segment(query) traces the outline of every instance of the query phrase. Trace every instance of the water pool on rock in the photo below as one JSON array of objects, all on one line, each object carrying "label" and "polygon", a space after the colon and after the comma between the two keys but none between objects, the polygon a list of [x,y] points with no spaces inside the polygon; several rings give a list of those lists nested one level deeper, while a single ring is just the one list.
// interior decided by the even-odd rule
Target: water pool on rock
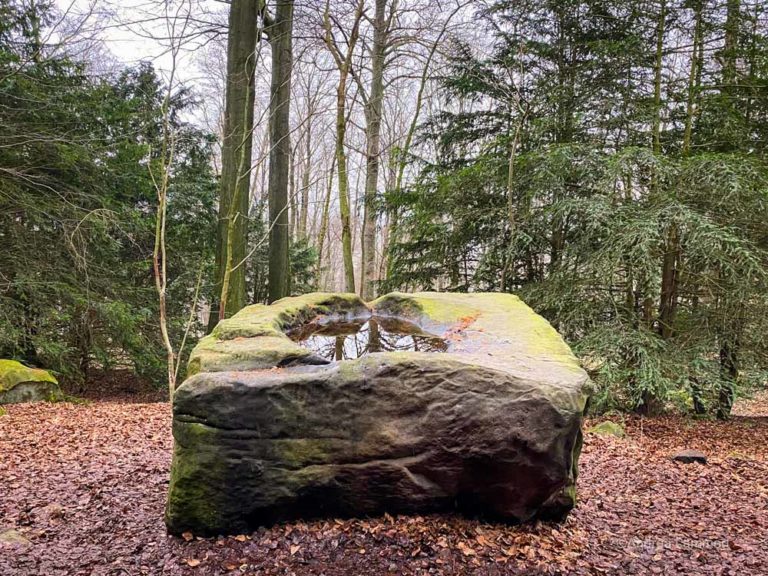
[{"label": "water pool on rock", "polygon": [[371,316],[370,318],[350,321],[327,321],[323,319],[307,324],[288,332],[288,336],[299,345],[312,351],[320,357],[335,361],[356,359],[371,353],[388,352],[447,352],[449,347],[449,342],[434,335],[425,333],[418,324],[395,318]]},{"label": "water pool on rock", "polygon": [[[170,533],[189,531],[197,535],[244,533],[261,525],[298,518],[453,510],[514,522],[540,518],[562,519],[574,505],[583,412],[589,390],[589,379],[557,332],[518,298],[508,294],[391,293],[367,304],[352,294],[315,293],[281,300],[269,306],[251,306],[219,324],[191,353],[187,380],[177,389],[173,402],[174,450],[166,517]],[[418,337],[436,338],[446,349],[438,354],[415,350],[372,353],[370,333],[359,357],[336,361],[337,353],[298,343],[291,336],[324,337],[317,328],[327,325],[379,326],[382,317],[408,323]],[[415,336],[394,331],[393,340]]]}]

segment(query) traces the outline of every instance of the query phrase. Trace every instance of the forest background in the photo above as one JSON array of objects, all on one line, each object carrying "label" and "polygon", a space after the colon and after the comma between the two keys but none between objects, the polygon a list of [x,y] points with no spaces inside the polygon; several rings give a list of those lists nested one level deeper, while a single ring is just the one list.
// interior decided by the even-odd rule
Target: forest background
[{"label": "forest background", "polygon": [[[291,2],[172,0],[123,6],[105,1],[0,0],[0,356],[48,368],[77,388],[99,385],[93,374],[124,368],[162,387],[183,379],[184,359],[194,342],[219,320],[250,304],[315,290],[353,291],[370,298],[390,290],[503,291],[518,294],[562,333],[595,379],[595,410],[681,410],[727,418],[736,395],[765,385],[767,360],[768,265],[768,6],[760,0],[359,0]],[[129,65],[106,39],[118,29],[162,47],[160,58]]]}]

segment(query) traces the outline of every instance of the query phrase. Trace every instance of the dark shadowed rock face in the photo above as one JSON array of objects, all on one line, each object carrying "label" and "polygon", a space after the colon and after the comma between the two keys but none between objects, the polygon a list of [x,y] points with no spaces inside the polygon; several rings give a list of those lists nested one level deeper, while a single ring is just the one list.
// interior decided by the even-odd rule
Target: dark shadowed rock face
[{"label": "dark shadowed rock face", "polygon": [[[455,509],[513,522],[538,517],[562,518],[573,507],[587,377],[555,331],[514,296],[491,294],[425,294],[385,296],[367,307],[352,295],[313,294],[242,313],[263,323],[248,336],[238,336],[257,349],[295,326],[279,315],[286,309],[305,323],[317,315],[308,311],[295,315],[296,308],[317,308],[333,314],[328,298],[344,299],[344,316],[372,314],[403,317],[451,343],[447,352],[436,354],[417,352],[372,353],[355,360],[328,363],[297,353],[290,341],[277,351],[244,353],[244,343],[232,358],[224,329],[195,353],[203,369],[180,386],[174,398],[174,454],[166,519],[170,532],[190,531],[196,534],[236,533],[288,518],[322,516],[360,516],[391,512],[420,512]],[[272,358],[274,365],[243,370],[238,367],[255,359]],[[239,313],[230,324],[247,333]],[[291,363],[280,363],[281,352],[292,357]]]},{"label": "dark shadowed rock face", "polygon": [[706,455],[702,452],[695,450],[685,450],[678,452],[672,456],[672,460],[686,464],[698,463],[699,464],[707,464],[707,459]]}]

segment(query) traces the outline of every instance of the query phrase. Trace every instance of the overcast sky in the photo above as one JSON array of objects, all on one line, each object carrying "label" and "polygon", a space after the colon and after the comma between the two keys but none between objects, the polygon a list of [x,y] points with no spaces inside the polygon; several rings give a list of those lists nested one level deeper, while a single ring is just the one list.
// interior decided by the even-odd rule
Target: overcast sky
[{"label": "overcast sky", "polygon": [[[146,60],[152,61],[158,71],[167,76],[173,62],[169,50],[169,43],[163,38],[168,36],[168,22],[165,18],[164,3],[158,0],[55,0],[58,7],[72,21],[86,22],[85,28],[104,40],[106,48],[116,60],[125,65],[133,65]],[[194,52],[200,49],[200,39],[189,41],[181,52],[177,64],[178,80],[186,83],[194,82],[198,73],[198,67]],[[225,11],[226,6],[223,2],[214,0],[177,0],[177,6],[183,4],[187,7],[192,6],[195,15],[205,19],[210,19],[212,13]]]}]

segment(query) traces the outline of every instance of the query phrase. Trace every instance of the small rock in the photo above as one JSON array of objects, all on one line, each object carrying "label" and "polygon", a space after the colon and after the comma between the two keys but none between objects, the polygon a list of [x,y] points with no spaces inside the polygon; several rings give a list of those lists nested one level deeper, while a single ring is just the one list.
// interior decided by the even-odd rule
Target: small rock
[{"label": "small rock", "polygon": [[39,508],[34,511],[35,515],[41,518],[49,521],[56,520],[63,518],[65,514],[65,509],[61,504],[54,502]]},{"label": "small rock", "polygon": [[60,401],[63,397],[57,381],[51,374],[44,370],[27,367],[15,360],[0,359],[0,404],[10,404],[27,402],[50,401]]},{"label": "small rock", "polygon": [[707,459],[705,454],[699,451],[693,450],[685,450],[679,452],[672,456],[672,460],[686,464],[690,464],[695,462],[701,464],[707,464]]},{"label": "small rock", "polygon": [[620,424],[612,421],[604,421],[589,429],[588,432],[602,436],[613,436],[619,438],[623,438],[625,435],[624,427]]},{"label": "small rock", "polygon": [[6,529],[4,530],[0,530],[0,545],[6,544],[11,545],[28,545],[32,543],[18,531],[14,529]]}]

